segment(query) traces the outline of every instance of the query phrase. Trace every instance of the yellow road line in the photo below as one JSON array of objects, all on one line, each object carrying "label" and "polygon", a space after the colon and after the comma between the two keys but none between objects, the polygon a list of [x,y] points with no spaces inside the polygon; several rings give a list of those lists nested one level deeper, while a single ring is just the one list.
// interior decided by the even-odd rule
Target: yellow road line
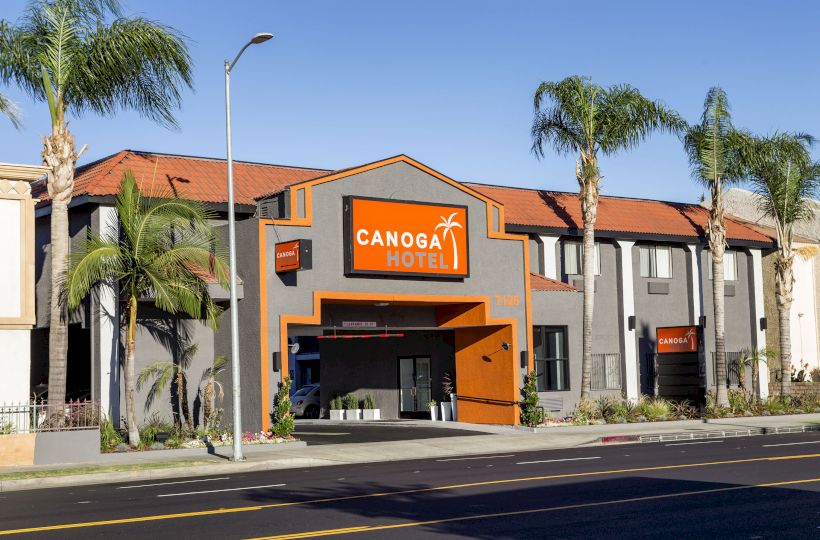
[{"label": "yellow road line", "polygon": [[820,458],[820,453],[785,456],[752,458],[674,465],[670,465],[575,473],[570,473],[485,481],[460,484],[365,494],[269,504],[178,513],[63,524],[7,530],[0,530],[0,535],[20,534],[133,523],[185,518],[253,511],[274,508],[345,501],[369,498],[382,497],[468,488],[473,487],[559,479],[574,478],[679,469],[784,460]]},{"label": "yellow road line", "polygon": [[702,495],[767,487],[772,487],[819,482],[820,478],[760,484],[748,486],[737,486],[659,495],[614,500],[534,509],[463,516],[449,518],[384,525],[351,527],[340,529],[331,529],[256,538],[255,540],[286,540],[379,531],[465,521],[516,516],[613,505],[656,500],[697,495]]}]

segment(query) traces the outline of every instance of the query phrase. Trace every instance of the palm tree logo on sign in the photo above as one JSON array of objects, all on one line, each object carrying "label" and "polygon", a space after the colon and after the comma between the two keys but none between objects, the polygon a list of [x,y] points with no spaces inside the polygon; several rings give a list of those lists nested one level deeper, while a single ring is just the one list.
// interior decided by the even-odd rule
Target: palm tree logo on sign
[{"label": "palm tree logo on sign", "polygon": [[443,229],[442,236],[442,240],[446,240],[448,233],[451,239],[453,248],[453,270],[458,270],[459,258],[458,247],[453,229],[458,228],[463,229],[462,225],[453,219],[458,213],[454,212],[447,218],[440,216],[441,221],[442,222],[436,225],[435,230]]}]

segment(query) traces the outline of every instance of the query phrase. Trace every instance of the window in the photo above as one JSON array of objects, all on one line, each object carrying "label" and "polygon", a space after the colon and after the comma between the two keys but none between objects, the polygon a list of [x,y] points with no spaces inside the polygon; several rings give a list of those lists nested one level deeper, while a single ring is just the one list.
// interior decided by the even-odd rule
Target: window
[{"label": "window", "polygon": [[560,327],[537,326],[533,328],[535,366],[537,378],[537,390],[541,392],[552,391],[562,391],[569,390],[569,363],[567,351],[567,327]]},{"label": "window", "polygon": [[[724,280],[731,281],[735,281],[737,278],[737,261],[736,252],[731,250],[726,250],[723,257],[724,267]],[[711,252],[707,252],[707,262],[709,279],[713,279],[712,259]]]},{"label": "window", "polygon": [[[583,275],[583,244],[579,242],[564,242],[563,249],[564,274],[569,275]],[[596,241],[594,250],[595,260],[595,275],[601,275],[600,245]]]},{"label": "window", "polygon": [[647,278],[672,278],[672,273],[671,248],[668,246],[639,246],[640,260],[640,276]]}]

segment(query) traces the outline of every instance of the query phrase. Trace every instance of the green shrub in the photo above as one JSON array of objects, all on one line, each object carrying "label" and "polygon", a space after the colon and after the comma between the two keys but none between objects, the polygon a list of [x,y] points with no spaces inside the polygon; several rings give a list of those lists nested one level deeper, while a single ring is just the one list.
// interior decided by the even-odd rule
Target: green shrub
[{"label": "green shrub", "polygon": [[170,449],[176,449],[181,448],[183,444],[183,440],[176,434],[172,434],[165,442],[164,447]]},{"label": "green shrub", "polygon": [[101,420],[100,425],[100,448],[101,452],[111,452],[115,450],[118,445],[123,443],[123,439],[110,420],[106,418]]},{"label": "green shrub", "polygon": [[697,409],[687,399],[682,401],[674,401],[670,403],[671,409],[671,416],[677,419],[690,419],[695,418],[698,414]]},{"label": "green shrub", "polygon": [[742,389],[734,390],[730,389],[728,392],[729,408],[732,414],[737,416],[749,412],[753,413],[755,403],[757,400],[753,394]]},{"label": "green shrub", "polygon": [[710,390],[706,396],[706,406],[704,416],[707,418],[723,418],[731,415],[731,411],[729,408],[718,405],[715,390]]},{"label": "green shrub", "polygon": [[540,422],[538,406],[539,399],[537,391],[537,375],[535,371],[530,371],[527,375],[525,384],[522,390],[523,398],[520,404],[520,409],[521,423],[526,426],[533,427],[537,426]]},{"label": "green shrub", "polygon": [[17,431],[16,430],[12,424],[11,422],[7,422],[1,425],[0,426],[0,435],[8,435],[13,434]]},{"label": "green shrub", "polygon": [[342,410],[343,408],[343,401],[341,396],[337,395],[330,400],[329,405],[331,410]]},{"label": "green shrub", "polygon": [[666,420],[671,412],[672,408],[670,402],[662,398],[642,396],[637,404],[637,409],[638,415],[644,417],[645,420],[650,421]]},{"label": "green shrub", "polygon": [[149,417],[148,421],[139,428],[140,440],[139,449],[148,449],[156,440],[157,434],[162,432],[172,434],[175,430],[174,425],[160,417],[158,413],[154,413]]},{"label": "green shrub", "polygon": [[362,409],[376,409],[376,405],[374,396],[369,393],[364,396],[362,403]]},{"label": "green shrub", "polygon": [[578,402],[571,416],[574,420],[580,424],[586,424],[602,418],[598,402],[588,399],[586,400],[582,400]]},{"label": "green shrub", "polygon": [[359,408],[359,401],[355,394],[349,393],[343,398],[343,405],[345,410],[355,410]]},{"label": "green shrub", "polygon": [[438,404],[436,400],[430,400],[428,403],[428,408],[434,408],[438,406]]},{"label": "green shrub", "polygon": [[278,391],[274,401],[274,410],[271,416],[272,422],[271,432],[278,437],[290,437],[295,428],[295,420],[291,412],[290,390],[292,382],[289,377],[284,377]]}]

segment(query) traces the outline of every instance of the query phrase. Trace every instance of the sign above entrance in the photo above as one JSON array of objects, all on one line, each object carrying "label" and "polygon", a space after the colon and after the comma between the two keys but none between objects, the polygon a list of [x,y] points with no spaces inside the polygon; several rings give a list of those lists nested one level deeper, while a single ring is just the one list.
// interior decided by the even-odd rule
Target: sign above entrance
[{"label": "sign above entrance", "polygon": [[295,240],[275,244],[275,271],[278,273],[308,269],[312,268],[312,256],[311,252],[312,240]]},{"label": "sign above entrance", "polygon": [[659,327],[656,329],[657,345],[657,353],[661,354],[666,353],[694,353],[698,351],[698,326],[680,326],[678,327]]},{"label": "sign above entrance", "polygon": [[469,258],[467,230],[467,206],[389,200],[347,196],[344,200],[345,249],[346,253],[345,270],[346,274],[395,275],[445,277],[469,277]]},{"label": "sign above entrance", "polygon": [[342,328],[374,328],[377,326],[376,321],[342,321]]}]

